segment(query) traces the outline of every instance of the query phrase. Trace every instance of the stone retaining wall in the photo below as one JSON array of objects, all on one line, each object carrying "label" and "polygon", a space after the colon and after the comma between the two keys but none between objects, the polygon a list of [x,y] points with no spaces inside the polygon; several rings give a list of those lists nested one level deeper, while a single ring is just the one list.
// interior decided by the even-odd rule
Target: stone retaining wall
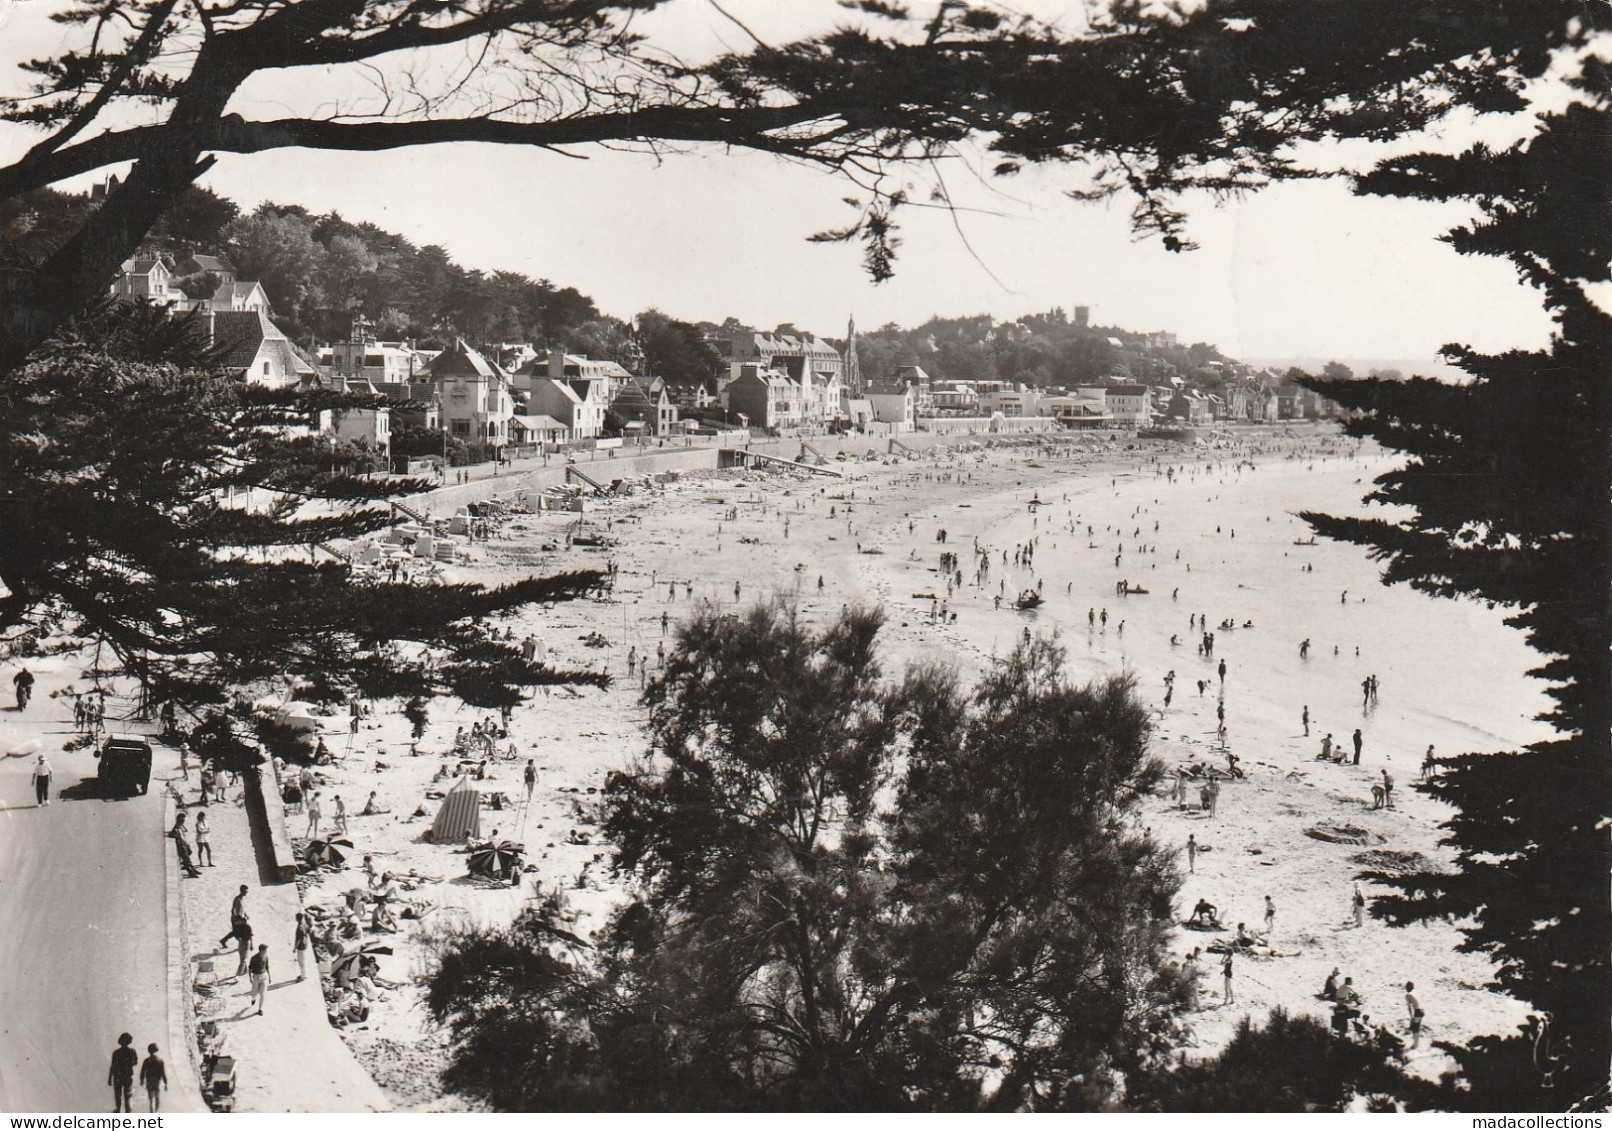
[{"label": "stone retaining wall", "polygon": [[285,825],[284,809],[277,778],[272,763],[265,759],[251,772],[241,775],[248,819],[254,830],[253,841],[264,846],[268,854],[262,862],[264,872],[278,883],[292,883],[298,872],[297,861]]}]

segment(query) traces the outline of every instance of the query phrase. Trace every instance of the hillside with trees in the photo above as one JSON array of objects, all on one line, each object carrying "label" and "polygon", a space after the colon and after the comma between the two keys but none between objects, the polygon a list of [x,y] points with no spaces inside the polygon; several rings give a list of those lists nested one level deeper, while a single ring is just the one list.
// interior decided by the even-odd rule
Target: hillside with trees
[{"label": "hillside with trees", "polygon": [[918,365],[936,379],[1000,380],[1038,387],[1090,384],[1107,375],[1160,383],[1172,377],[1210,379],[1216,375],[1209,363],[1229,361],[1212,344],[1199,342],[1187,346],[1148,344],[1147,335],[1119,326],[1080,326],[1062,307],[1005,323],[988,316],[934,317],[909,330],[890,324],[857,335],[858,354],[864,375],[878,381],[902,365]]},{"label": "hillside with trees", "polygon": [[[141,244],[141,252],[181,258],[193,253],[225,255],[243,279],[261,280],[274,306],[276,323],[296,340],[346,338],[355,312],[363,311],[382,340],[416,339],[429,344],[458,333],[475,342],[526,341],[560,342],[572,330],[602,317],[591,299],[576,290],[509,271],[484,272],[460,266],[440,245],[419,246],[403,236],[369,223],[353,223],[334,213],[317,216],[300,206],[266,203],[250,213],[204,187],[192,186],[179,196]],[[91,198],[46,188],[0,201],[0,249],[12,263],[32,263],[47,257],[99,204]],[[212,293],[205,279],[180,280],[190,294]]]},{"label": "hillside with trees", "polygon": [[[405,236],[334,214],[315,215],[301,206],[266,203],[249,213],[205,187],[192,186],[179,196],[141,245],[142,254],[164,254],[176,263],[191,254],[223,254],[243,278],[261,281],[272,301],[276,323],[296,340],[343,341],[356,314],[363,313],[377,338],[438,345],[458,335],[482,347],[521,341],[635,365],[675,383],[693,383],[714,372],[723,360],[714,343],[747,326],[738,319],[690,322],[651,308],[629,320],[604,313],[577,289],[508,270],[482,271],[461,266],[441,245],[417,245]],[[913,328],[889,324],[857,335],[862,372],[869,380],[887,379],[900,366],[919,365],[935,379],[1000,380],[1038,387],[1080,385],[1108,375],[1160,383],[1172,377],[1208,379],[1216,375],[1208,362],[1227,360],[1208,342],[1182,346],[1147,345],[1144,335],[1118,326],[1079,326],[1062,307],[1003,323],[987,315],[933,317]],[[46,188],[0,201],[0,256],[14,264],[45,259],[98,205],[98,199]],[[212,293],[216,280],[181,277],[177,282],[192,295]],[[780,331],[802,332],[788,323]]]}]

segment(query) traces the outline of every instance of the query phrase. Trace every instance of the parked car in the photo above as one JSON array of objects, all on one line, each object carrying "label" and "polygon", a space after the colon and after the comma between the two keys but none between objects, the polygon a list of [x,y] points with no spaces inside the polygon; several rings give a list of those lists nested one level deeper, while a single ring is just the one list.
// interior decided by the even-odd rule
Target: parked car
[{"label": "parked car", "polygon": [[130,737],[109,737],[96,756],[99,761],[97,776],[102,793],[127,795],[144,794],[148,791],[152,762],[152,750],[150,744],[141,739]]}]

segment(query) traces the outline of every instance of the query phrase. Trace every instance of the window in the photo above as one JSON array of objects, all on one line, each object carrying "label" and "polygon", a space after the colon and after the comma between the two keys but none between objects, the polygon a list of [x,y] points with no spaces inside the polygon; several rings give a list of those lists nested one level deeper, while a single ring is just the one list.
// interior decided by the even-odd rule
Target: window
[{"label": "window", "polygon": [[470,433],[470,428],[469,421],[465,420],[455,420],[451,422],[451,433],[456,436],[467,437]]},{"label": "window", "polygon": [[265,377],[271,375],[271,363],[268,361],[263,361],[262,372]]}]

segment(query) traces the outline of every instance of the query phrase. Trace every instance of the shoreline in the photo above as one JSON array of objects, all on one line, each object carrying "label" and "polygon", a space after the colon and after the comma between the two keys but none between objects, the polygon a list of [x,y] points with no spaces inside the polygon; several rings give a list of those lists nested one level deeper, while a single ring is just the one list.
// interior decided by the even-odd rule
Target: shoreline
[{"label": "shoreline", "polygon": [[[601,927],[618,894],[588,812],[606,775],[640,753],[638,681],[625,681],[628,649],[648,661],[694,602],[729,607],[769,596],[793,600],[807,619],[858,600],[882,603],[889,619],[880,641],[887,671],[934,651],[937,638],[966,675],[984,665],[1024,627],[1061,631],[1074,680],[1129,669],[1145,702],[1157,706],[1164,664],[1181,676],[1171,711],[1158,715],[1154,754],[1168,763],[1214,757],[1213,692],[1195,695],[1196,658],[1165,641],[1186,631],[1189,611],[1155,583],[1149,596],[1114,597],[1112,551],[1088,551],[1086,536],[1054,537],[1054,518],[1099,516],[1110,526],[1153,502],[1155,459],[1184,468],[1173,500],[1159,493],[1160,544],[1170,532],[1169,514],[1199,510],[1191,491],[1234,501],[1249,490],[1293,493],[1317,472],[1285,450],[1343,442],[1319,432],[1303,437],[1260,436],[1272,451],[1198,449],[1170,443],[1096,449],[1071,444],[1059,459],[1023,437],[986,448],[977,437],[924,454],[848,464],[859,477],[836,483],[788,470],[699,472],[592,506],[585,520],[618,541],[609,550],[535,550],[578,516],[546,514],[515,518],[454,575],[488,583],[570,567],[580,553],[618,568],[614,591],[600,600],[525,611],[498,624],[538,636],[556,662],[608,670],[617,681],[608,690],[552,689],[516,711],[511,731],[519,757],[490,765],[488,788],[518,799],[520,767],[533,755],[541,775],[532,807],[482,812],[482,833],[496,826],[528,845],[529,876],[564,891],[579,933]],[[1453,954],[1454,927],[1344,931],[1347,885],[1363,849],[1304,838],[1303,827],[1328,820],[1381,826],[1382,850],[1445,859],[1437,840],[1437,807],[1412,793],[1412,745],[1386,733],[1429,723],[1424,704],[1394,700],[1372,725],[1399,754],[1400,806],[1393,814],[1371,814],[1364,766],[1328,776],[1296,738],[1271,661],[1252,654],[1234,668],[1231,742],[1251,776],[1233,786],[1209,837],[1215,844],[1180,890],[1186,906],[1205,892],[1230,918],[1257,922],[1260,897],[1274,895],[1284,948],[1303,951],[1300,958],[1250,962],[1236,1008],[1191,1014],[1201,1055],[1212,1055],[1247,1010],[1261,1016],[1270,1005],[1320,1012],[1313,995],[1334,964],[1353,970],[1385,1020],[1393,1011],[1386,986],[1415,977],[1442,1040],[1508,1029],[1523,1006],[1481,988],[1491,972],[1482,960]],[[418,840],[436,806],[422,795],[456,729],[481,715],[437,704],[414,759],[393,704],[365,724],[361,746],[325,788],[348,797],[353,812],[368,789],[378,789],[392,816],[353,820],[354,840],[382,866],[451,876],[463,858]],[[949,546],[962,550],[975,530],[989,531],[993,553],[1040,536],[1036,566],[1072,587],[1032,615],[994,608],[987,594],[959,591],[957,624],[940,628],[908,594],[935,590],[935,525],[949,525]],[[415,1069],[441,1060],[441,1045],[423,1036],[416,987],[395,993],[410,1005],[382,1004],[348,1042],[385,1086],[400,1055]],[[524,897],[508,890],[474,890],[448,880],[418,889],[445,921],[496,924],[514,917]],[[1366,615],[1397,612],[1361,549],[1329,545],[1328,552],[1356,558],[1349,583],[1368,595]],[[1142,818],[1165,842],[1205,829],[1204,818],[1154,799]],[[1192,531],[1199,579],[1229,593],[1241,559],[1220,561],[1211,535]],[[1128,632],[1087,635],[1068,612],[1106,589],[1110,614],[1129,617]],[[1346,717],[1347,655],[1334,692],[1317,693],[1317,713],[1334,731]],[[403,981],[424,968],[417,939],[398,938],[386,976]],[[1333,453],[1318,474],[1347,489],[1385,459],[1356,466]],[[1271,516],[1281,538],[1243,537],[1244,558],[1270,556],[1291,529]],[[400,1109],[458,1102],[416,1090],[392,1094]],[[1432,1076],[1448,1062],[1423,1045],[1411,1068]],[[1391,696],[1410,678],[1379,655]],[[1278,621],[1257,618],[1246,639],[1279,633]],[[1444,725],[1435,741],[1447,750],[1467,731]],[[1458,607],[1406,592],[1417,608]],[[1045,505],[1031,516],[1024,502],[1038,490]],[[1180,931],[1180,952],[1207,940]],[[357,770],[370,759],[388,763],[385,772]],[[1147,580],[1172,570],[1148,560]],[[1205,598],[1205,611],[1219,622],[1222,606]],[[675,602],[665,599],[668,578],[678,581]],[[603,648],[582,641],[593,632],[606,638]],[[1231,468],[1253,454],[1255,470]],[[339,874],[323,886],[349,886]]]}]

